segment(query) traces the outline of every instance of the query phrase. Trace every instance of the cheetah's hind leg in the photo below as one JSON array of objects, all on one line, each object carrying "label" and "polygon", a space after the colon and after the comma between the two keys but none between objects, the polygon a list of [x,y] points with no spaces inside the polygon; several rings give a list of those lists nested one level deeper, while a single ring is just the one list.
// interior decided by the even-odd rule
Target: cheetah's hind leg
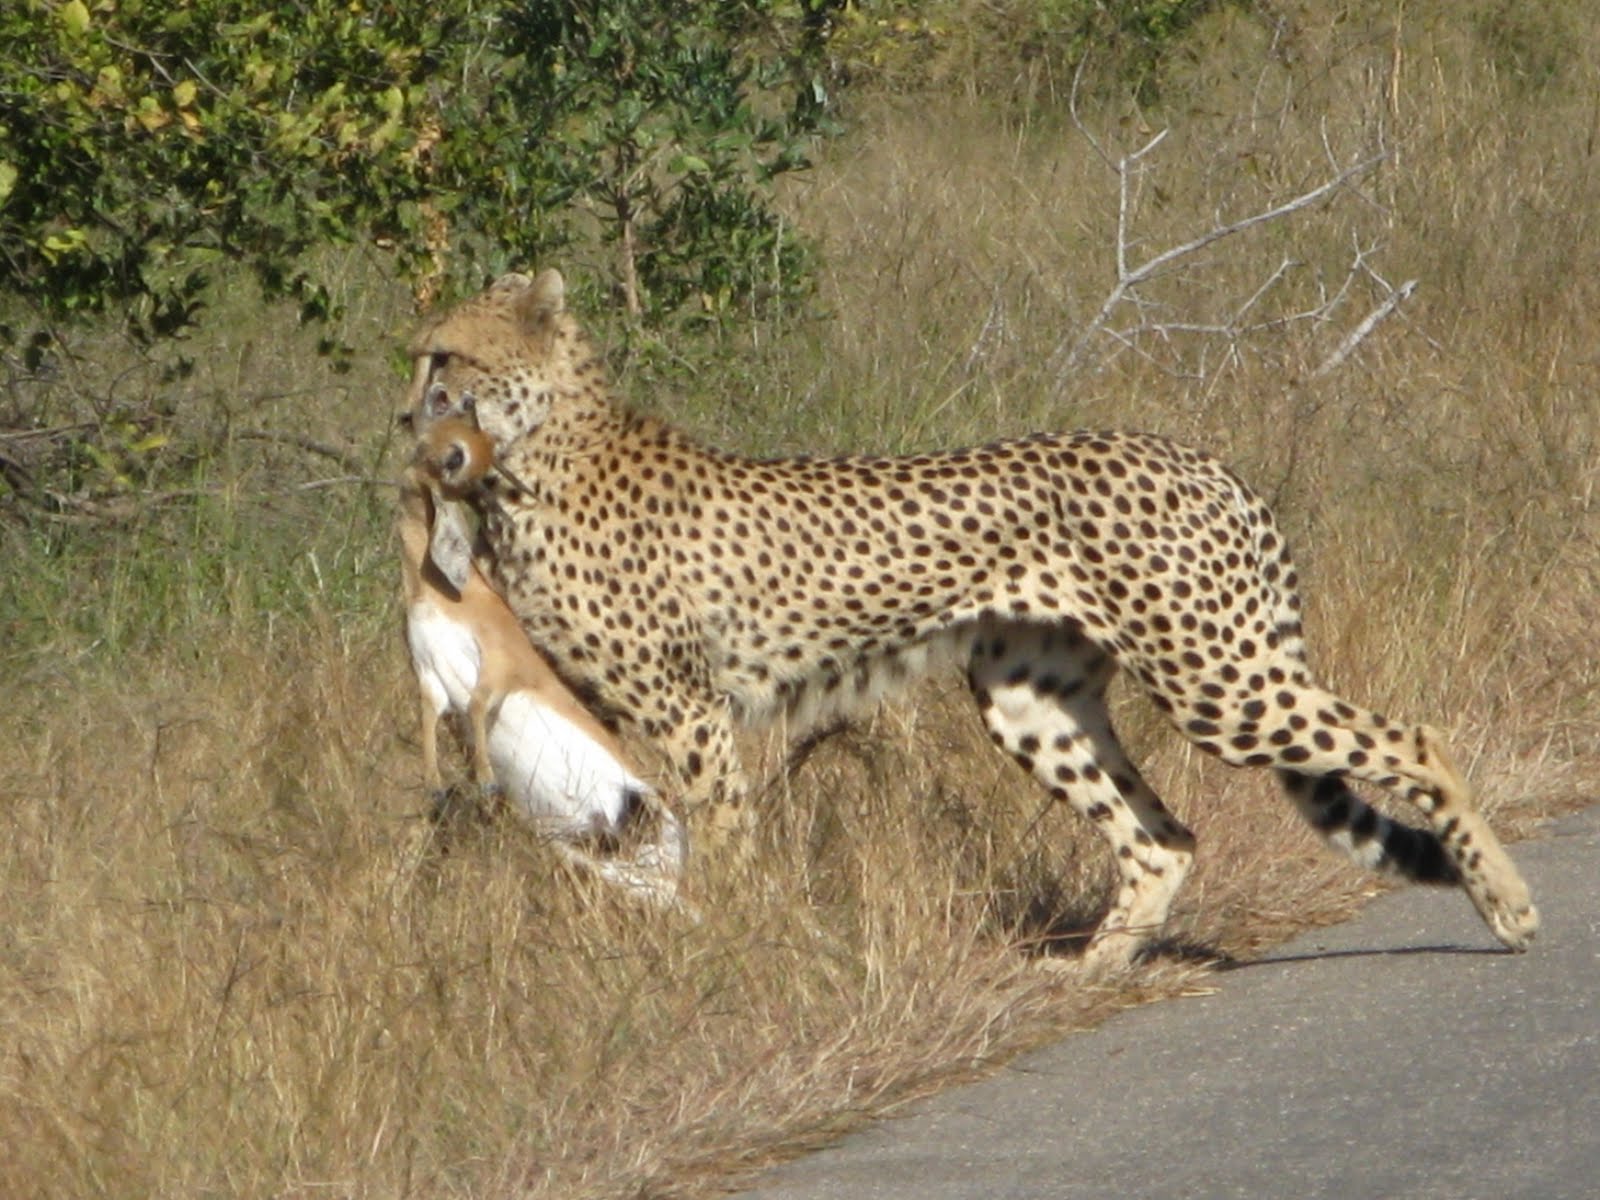
[{"label": "cheetah's hind leg", "polygon": [[[1459,884],[1496,937],[1511,950],[1526,950],[1540,923],[1526,883],[1474,803],[1471,790],[1449,758],[1441,734],[1425,727],[1405,726],[1359,708],[1301,678],[1282,686],[1274,700],[1277,728],[1243,730],[1228,713],[1220,719],[1215,741],[1208,735],[1198,744],[1235,765],[1271,765],[1277,769],[1292,800],[1324,839],[1363,866],[1420,883]],[[1428,829],[1410,828],[1375,811],[1345,785],[1348,778],[1378,786],[1417,807],[1427,819]]]},{"label": "cheetah's hind leg", "polygon": [[1416,730],[1418,759],[1435,775],[1434,791],[1437,801],[1430,817],[1447,852],[1458,867],[1462,885],[1480,915],[1501,942],[1514,951],[1526,951],[1538,931],[1539,915],[1526,882],[1473,802],[1471,790],[1449,756],[1442,735],[1427,726]]},{"label": "cheetah's hind leg", "polygon": [[1117,896],[1094,934],[1083,964],[1090,971],[1125,966],[1159,932],[1193,859],[1195,839],[1163,806],[1120,746],[1106,705],[1105,691],[1117,668],[1112,660],[1074,629],[990,621],[978,632],[969,666],[969,682],[994,740],[1034,774],[1054,799],[1067,802],[1101,831],[1115,853],[1120,882]]},{"label": "cheetah's hind leg", "polygon": [[1526,884],[1490,827],[1473,803],[1470,789],[1450,760],[1439,733],[1422,726],[1403,734],[1399,744],[1386,739],[1379,772],[1348,768],[1348,774],[1386,787],[1417,805],[1428,818],[1430,830],[1414,829],[1378,813],[1347,788],[1340,774],[1315,775],[1298,770],[1280,772],[1285,788],[1301,812],[1327,842],[1367,868],[1425,884],[1459,884],[1496,937],[1511,950],[1526,950],[1537,932],[1539,918]]}]

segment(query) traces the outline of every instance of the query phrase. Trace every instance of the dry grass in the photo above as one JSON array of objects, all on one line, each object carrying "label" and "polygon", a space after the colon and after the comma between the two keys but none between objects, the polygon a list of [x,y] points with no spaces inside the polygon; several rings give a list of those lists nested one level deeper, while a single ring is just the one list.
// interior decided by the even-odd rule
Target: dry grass
[{"label": "dry grass", "polygon": [[[106,534],[59,524],[6,533],[9,694],[0,739],[11,747],[0,821],[0,1194],[27,1195],[596,1197],[688,1194],[1111,1008],[1190,987],[1206,955],[1244,955],[1298,927],[1345,914],[1373,885],[1317,848],[1264,779],[1202,761],[1127,694],[1118,713],[1154,784],[1201,833],[1201,859],[1170,929],[1172,952],[1113,987],[1088,988],[1037,963],[1095,918],[1109,865],[1092,835],[989,749],[956,680],[943,678],[824,743],[790,778],[773,777],[752,878],[709,879],[706,922],[644,915],[575,881],[516,827],[470,830],[441,854],[422,820],[410,689],[393,615],[383,489],[291,486],[347,469],[239,430],[310,433],[384,472],[382,423],[394,384],[382,361],[404,318],[375,290],[349,333],[374,353],[349,379],[307,375],[298,347],[250,318],[203,346],[175,407],[214,434],[213,492],[178,518],[167,508]],[[1225,7],[1195,31],[1193,63],[1169,67],[1164,113],[1086,103],[1086,117],[1106,144],[1140,144],[1140,121],[1173,126],[1139,194],[1138,234],[1155,249],[1301,189],[1326,171],[1323,136],[1344,155],[1382,138],[1398,151],[1358,195],[1241,239],[1152,288],[1174,320],[1215,320],[1290,256],[1273,311],[1294,312],[1343,279],[1353,243],[1391,284],[1418,277],[1418,294],[1326,379],[1307,376],[1383,293],[1367,276],[1327,319],[1259,331],[1230,348],[1213,336],[1095,342],[1092,360],[1068,377],[1043,366],[1110,287],[1116,188],[1059,110],[882,100],[788,202],[825,248],[824,319],[762,330],[689,398],[635,397],[743,449],[920,448],[1045,426],[1152,427],[1217,448],[1278,502],[1305,569],[1314,660],[1352,698],[1448,726],[1498,825],[1516,831],[1593,794],[1600,755],[1600,667],[1589,649],[1600,590],[1600,409],[1591,398],[1599,251],[1590,94],[1507,75],[1541,43],[1474,18],[1334,21],[1285,5],[1279,29]],[[1561,52],[1587,63],[1600,43],[1576,26]]]}]

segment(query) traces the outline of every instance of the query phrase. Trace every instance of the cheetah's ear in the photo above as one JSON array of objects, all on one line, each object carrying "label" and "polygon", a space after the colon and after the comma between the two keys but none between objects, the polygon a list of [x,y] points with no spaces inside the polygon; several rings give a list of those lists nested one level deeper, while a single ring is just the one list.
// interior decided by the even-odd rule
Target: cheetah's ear
[{"label": "cheetah's ear", "polygon": [[553,269],[546,269],[538,274],[529,285],[514,301],[516,317],[525,335],[547,353],[557,331],[557,317],[565,311],[564,299],[565,287],[561,274]]},{"label": "cheetah's ear", "polygon": [[435,493],[434,498],[434,516],[429,545],[429,559],[460,596],[473,568],[473,536],[461,502],[446,500]]},{"label": "cheetah's ear", "polygon": [[533,282],[530,277],[521,273],[513,272],[498,276],[490,286],[489,291],[494,292],[522,291],[527,289]]},{"label": "cheetah's ear", "polygon": [[564,280],[558,269],[548,268],[536,275],[529,286],[528,303],[549,314],[559,314],[565,310],[564,300],[565,292]]},{"label": "cheetah's ear", "polygon": [[564,280],[557,270],[547,269],[533,279],[527,288],[515,300],[515,311],[524,331],[531,334],[550,328],[554,318],[565,310],[564,298],[565,290]]}]

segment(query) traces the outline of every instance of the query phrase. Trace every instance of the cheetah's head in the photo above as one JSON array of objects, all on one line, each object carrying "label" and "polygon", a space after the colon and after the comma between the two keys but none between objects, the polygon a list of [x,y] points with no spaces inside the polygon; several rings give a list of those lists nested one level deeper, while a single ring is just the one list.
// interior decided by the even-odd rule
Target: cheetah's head
[{"label": "cheetah's head", "polygon": [[521,274],[505,274],[484,291],[423,328],[411,347],[415,371],[403,415],[420,435],[439,420],[469,416],[501,448],[541,427],[584,394],[583,383],[598,376],[598,363],[573,318],[564,310],[565,283],[558,271],[548,269],[531,278]]}]

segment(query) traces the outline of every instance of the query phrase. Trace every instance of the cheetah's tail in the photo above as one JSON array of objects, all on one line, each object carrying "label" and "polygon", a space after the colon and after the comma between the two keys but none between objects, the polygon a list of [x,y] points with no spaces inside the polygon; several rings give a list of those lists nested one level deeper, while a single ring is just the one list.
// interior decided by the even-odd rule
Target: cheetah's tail
[{"label": "cheetah's tail", "polygon": [[1460,876],[1439,839],[1429,831],[1402,824],[1382,814],[1361,799],[1336,776],[1313,776],[1290,771],[1278,772],[1286,791],[1308,822],[1319,832],[1327,843],[1367,869],[1424,884],[1452,885],[1460,882]]}]

